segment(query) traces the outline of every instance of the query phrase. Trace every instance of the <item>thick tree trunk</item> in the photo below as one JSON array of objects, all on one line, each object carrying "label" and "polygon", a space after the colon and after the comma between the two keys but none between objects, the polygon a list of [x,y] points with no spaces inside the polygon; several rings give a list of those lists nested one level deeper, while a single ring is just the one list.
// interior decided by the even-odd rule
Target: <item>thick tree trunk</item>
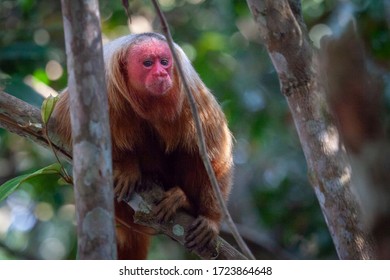
[{"label": "thick tree trunk", "polygon": [[384,116],[385,106],[383,82],[375,65],[366,54],[362,43],[357,34],[355,26],[352,22],[345,29],[342,35],[332,39],[324,40],[322,47],[321,65],[327,79],[327,95],[330,106],[336,117],[339,130],[346,148],[349,154],[353,173],[352,180],[356,189],[363,212],[363,217],[368,230],[372,233],[376,247],[376,254],[378,259],[390,259],[390,190],[389,186],[390,178],[390,143],[385,131]]},{"label": "thick tree trunk", "polygon": [[73,172],[77,214],[78,228],[78,259],[116,259],[116,244],[114,220],[114,206],[113,201],[111,143],[108,112],[108,104],[104,74],[104,69],[98,0],[86,1],[80,0],[74,1],[62,0],[62,7],[69,78],[68,83],[70,98],[70,110],[72,129],[73,151]]},{"label": "thick tree trunk", "polygon": [[352,193],[351,178],[351,170],[347,155],[342,143],[333,117],[326,102],[325,92],[322,86],[318,70],[317,56],[314,52],[309,41],[301,13],[300,1],[294,0],[247,0],[250,9],[258,26],[262,38],[278,74],[282,91],[289,105],[307,162],[309,173],[309,178],[316,194],[338,254],[341,259],[370,259],[375,258],[372,239],[364,228],[357,199]]}]

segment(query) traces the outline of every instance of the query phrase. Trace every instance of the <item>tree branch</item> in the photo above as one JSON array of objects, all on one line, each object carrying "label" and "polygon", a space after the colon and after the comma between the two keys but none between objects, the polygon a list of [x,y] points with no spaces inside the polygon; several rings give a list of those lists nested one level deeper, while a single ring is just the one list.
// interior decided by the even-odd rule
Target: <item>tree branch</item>
[{"label": "tree branch", "polygon": [[[0,91],[0,126],[11,132],[21,136],[30,140],[46,148],[50,148],[43,130],[44,125],[41,118],[41,114],[39,109],[17,98],[2,91]],[[53,146],[63,159],[64,159],[71,163],[72,156],[71,149],[59,141],[59,137],[52,125],[49,125],[50,139],[52,142]]]},{"label": "tree branch", "polygon": [[[167,222],[158,222],[153,214],[151,210],[164,196],[164,192],[162,188],[154,183],[149,183],[145,191],[137,193],[131,197],[130,201],[126,202],[135,210],[134,221],[139,224],[151,227],[157,231],[171,237],[182,245],[184,245],[186,232],[189,229],[195,218],[183,211],[178,211],[171,221]],[[216,259],[220,260],[239,259],[246,259],[246,257],[239,252],[223,239],[218,236],[216,242],[213,244],[208,246],[204,253],[198,252],[193,252],[204,259]]]},{"label": "tree branch", "polygon": [[281,90],[285,95],[290,108],[306,159],[309,171],[309,178],[316,194],[338,254],[341,259],[370,259],[375,257],[371,235],[364,228],[357,199],[352,192],[351,177],[351,169],[346,152],[339,138],[339,134],[334,119],[326,102],[324,89],[321,85],[321,79],[318,73],[317,56],[314,52],[308,38],[306,28],[302,20],[300,6],[297,0],[246,0],[258,26],[262,38],[277,72],[280,82]]},{"label": "tree branch", "polygon": [[[0,90],[0,126],[8,130],[32,141],[39,145],[49,148],[46,140],[43,136],[41,115],[39,109]],[[195,219],[183,211],[178,211],[173,221],[165,224],[160,224],[155,221],[153,216],[148,214],[148,209],[151,209],[162,194],[163,188],[156,185],[145,188],[147,190],[138,193],[131,197],[129,201],[125,201],[135,210],[135,221],[140,224],[154,228],[158,232],[167,235],[181,244],[184,244],[184,236],[180,233],[188,228]],[[207,252],[203,255],[198,252],[193,252],[203,259],[208,259],[212,258],[219,259],[246,259],[246,257],[239,252],[222,238],[218,237],[216,243],[213,248],[208,248]],[[51,120],[48,127],[51,140],[61,156],[71,163],[71,148],[63,145],[60,141],[54,125],[55,121]]]}]

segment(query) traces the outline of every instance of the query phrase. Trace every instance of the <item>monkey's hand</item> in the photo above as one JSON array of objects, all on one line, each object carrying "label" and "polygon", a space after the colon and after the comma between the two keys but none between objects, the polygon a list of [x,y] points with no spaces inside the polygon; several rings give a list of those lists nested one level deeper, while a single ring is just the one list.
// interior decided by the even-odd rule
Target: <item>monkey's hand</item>
[{"label": "monkey's hand", "polygon": [[138,189],[141,183],[141,179],[139,174],[136,172],[126,172],[114,171],[114,191],[116,198],[117,196],[118,201],[120,201],[129,197],[134,191]]},{"label": "monkey's hand", "polygon": [[161,222],[169,222],[179,208],[189,209],[190,205],[186,195],[180,187],[175,187],[166,191],[163,197],[157,204],[153,209],[153,212],[157,220]]},{"label": "monkey's hand", "polygon": [[204,253],[207,249],[214,241],[218,235],[219,231],[219,227],[218,223],[204,216],[200,215],[194,221],[190,227],[185,237],[185,245],[190,251],[197,249],[200,253]]}]

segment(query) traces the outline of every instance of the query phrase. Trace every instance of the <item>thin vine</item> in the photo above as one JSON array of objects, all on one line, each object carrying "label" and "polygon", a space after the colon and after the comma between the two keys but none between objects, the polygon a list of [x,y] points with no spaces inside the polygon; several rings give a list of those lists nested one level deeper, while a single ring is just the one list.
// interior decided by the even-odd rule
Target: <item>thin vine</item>
[{"label": "thin vine", "polygon": [[49,146],[61,168],[60,170],[60,174],[59,174],[64,181],[69,184],[73,185],[73,179],[68,173],[65,168],[63,164],[60,160],[57,152],[53,145],[48,132],[48,124],[53,111],[58,100],[58,96],[54,97],[52,96],[47,97],[42,104],[41,111],[42,121],[44,126],[43,131],[43,133],[49,145]]}]

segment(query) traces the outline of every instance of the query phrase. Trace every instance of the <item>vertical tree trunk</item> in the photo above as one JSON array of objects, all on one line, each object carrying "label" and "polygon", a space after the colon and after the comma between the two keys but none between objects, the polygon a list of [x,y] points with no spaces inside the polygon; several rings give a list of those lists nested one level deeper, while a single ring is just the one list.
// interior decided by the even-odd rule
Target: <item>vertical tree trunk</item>
[{"label": "vertical tree trunk", "polygon": [[385,106],[383,82],[375,65],[365,53],[363,44],[358,35],[355,25],[351,22],[337,38],[329,39],[322,43],[321,62],[322,68],[327,78],[327,92],[328,102],[337,119],[338,128],[342,136],[343,141],[350,157],[353,175],[352,180],[356,189],[363,212],[365,224],[372,234],[374,239],[376,250],[376,258],[381,259],[390,259],[390,190],[389,186],[390,178],[390,144],[385,129],[384,119]]},{"label": "vertical tree trunk", "polygon": [[334,120],[327,104],[324,90],[318,73],[317,56],[314,52],[309,41],[306,28],[302,18],[300,0],[247,0],[250,9],[258,26],[262,38],[278,74],[282,91],[286,98],[289,105],[307,162],[309,173],[309,178],[316,194],[338,254],[341,259],[368,259],[375,258],[372,239],[363,226],[358,203],[351,190],[351,170],[347,155],[339,136]]},{"label": "vertical tree trunk", "polygon": [[69,78],[68,82],[70,98],[70,104],[73,144],[73,171],[77,214],[78,258],[83,259],[116,259],[116,252],[114,221],[114,212],[112,182],[112,169],[111,146],[108,112],[108,106],[104,70],[98,0],[62,0],[62,7]]}]

